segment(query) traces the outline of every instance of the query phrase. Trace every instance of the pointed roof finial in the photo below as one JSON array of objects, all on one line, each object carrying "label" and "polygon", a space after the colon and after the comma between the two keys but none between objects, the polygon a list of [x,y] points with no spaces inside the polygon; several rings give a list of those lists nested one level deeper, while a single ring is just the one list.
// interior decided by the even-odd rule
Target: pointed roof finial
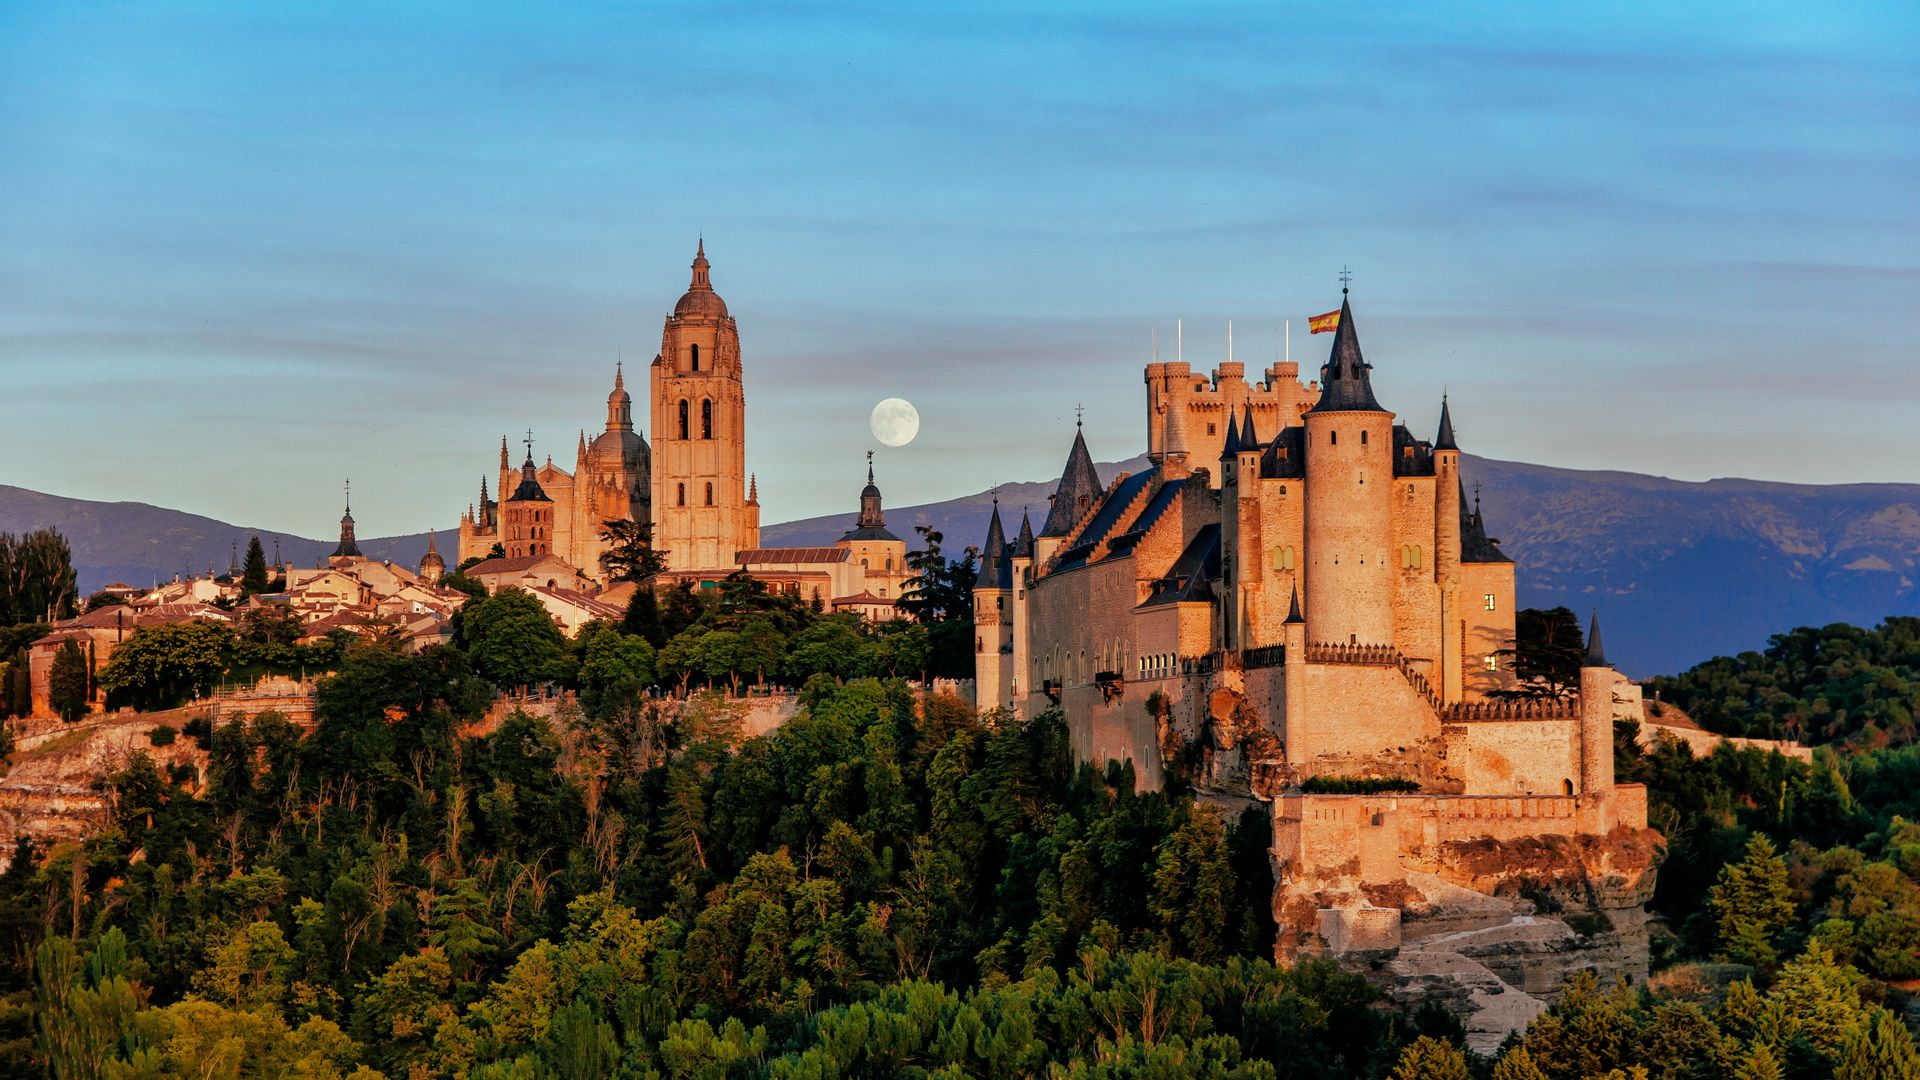
[{"label": "pointed roof finial", "polygon": [[623,356],[616,361],[616,372],[615,391],[624,390],[623,369]]},{"label": "pointed roof finial", "polygon": [[1352,276],[1349,269],[1343,264],[1343,268],[1339,275],[1339,279],[1343,286],[1342,290],[1343,296],[1347,295],[1349,291],[1349,284]]},{"label": "pointed roof finial", "polygon": [[1443,390],[1443,403],[1438,432],[1433,445],[1433,450],[1458,450],[1451,418],[1447,394]]},{"label": "pointed roof finial", "polygon": [[1602,643],[1596,607],[1592,611],[1586,654],[1582,664],[1582,668],[1603,668],[1612,666],[1607,661]]},{"label": "pointed roof finial", "polygon": [[874,451],[870,449],[866,453],[868,480],[869,485],[874,485],[874,472],[873,467]]},{"label": "pointed roof finial", "polygon": [[351,513],[351,505],[350,498],[351,488],[350,477],[344,481],[345,499],[345,511],[349,516]]},{"label": "pointed roof finial", "polygon": [[531,464],[533,459],[531,455],[531,447],[533,439],[532,432],[528,427],[524,440],[526,447],[526,463]]},{"label": "pointed roof finial", "polygon": [[1292,589],[1289,613],[1285,621],[1288,624],[1304,623],[1305,621],[1301,611],[1298,584],[1296,583]]},{"label": "pointed roof finial", "polygon": [[1224,460],[1231,459],[1238,451],[1240,442],[1239,423],[1237,414],[1232,413],[1229,407],[1229,427],[1226,433],[1220,458]]},{"label": "pointed roof finial", "polygon": [[1076,428],[1083,428],[1084,410],[1083,404],[1076,404],[1075,408],[1076,418]]},{"label": "pointed roof finial", "polygon": [[757,504],[757,473],[750,473],[750,488],[748,498],[750,504]]}]

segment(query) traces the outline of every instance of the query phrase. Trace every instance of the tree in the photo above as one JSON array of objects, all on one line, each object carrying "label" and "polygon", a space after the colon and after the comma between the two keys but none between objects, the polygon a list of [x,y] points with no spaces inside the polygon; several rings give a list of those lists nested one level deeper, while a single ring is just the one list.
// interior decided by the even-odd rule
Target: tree
[{"label": "tree", "polygon": [[1500,651],[1511,658],[1511,665],[1520,685],[1515,689],[1497,692],[1502,697],[1562,697],[1577,692],[1586,645],[1575,613],[1563,605],[1549,609],[1522,609],[1515,614],[1515,647]]},{"label": "tree", "polygon": [[555,675],[565,654],[565,638],[537,597],[518,589],[504,588],[489,598],[469,602],[457,613],[454,622],[454,642],[467,650],[476,671],[502,689],[524,688]]},{"label": "tree", "polygon": [[87,659],[76,641],[70,638],[61,643],[56,653],[49,674],[49,695],[51,707],[66,722],[73,723],[86,713],[90,699],[91,681]]},{"label": "tree", "polygon": [[231,629],[220,623],[192,621],[141,628],[120,645],[99,675],[98,682],[110,706],[128,704],[147,709],[174,707],[207,692],[226,669],[235,638]]},{"label": "tree", "polygon": [[67,618],[74,614],[77,600],[77,581],[67,540],[55,529],[39,529],[16,538],[11,533],[0,533],[0,626]]},{"label": "tree", "polygon": [[269,591],[270,580],[264,552],[259,535],[254,535],[250,539],[245,559],[241,583],[242,599]]},{"label": "tree", "polygon": [[928,525],[915,526],[924,546],[907,553],[906,561],[913,574],[906,582],[897,605],[902,611],[928,626],[927,673],[937,677],[970,678],[974,671],[973,591],[977,578],[974,549],[968,548],[959,559],[949,560],[941,553],[942,534]]},{"label": "tree", "polygon": [[1920,1080],[1920,1057],[1916,1052],[1912,1034],[1891,1011],[1878,1008],[1869,1023],[1860,1024],[1851,1029],[1842,1043],[1834,1069],[1834,1080]]},{"label": "tree", "polygon": [[1461,1051],[1449,1043],[1427,1036],[1421,1036],[1404,1048],[1391,1075],[1392,1080],[1472,1080],[1464,1056]]},{"label": "tree", "polygon": [[1718,882],[1710,891],[1709,908],[1713,918],[1718,957],[1771,972],[1778,959],[1775,943],[1794,918],[1794,907],[1786,867],[1766,835],[1756,832],[1749,838],[1742,861],[1722,866]]},{"label": "tree", "polygon": [[630,520],[605,520],[600,528],[600,538],[607,546],[600,557],[602,570],[611,580],[647,584],[666,569],[665,557],[667,553],[652,546],[650,525]]}]

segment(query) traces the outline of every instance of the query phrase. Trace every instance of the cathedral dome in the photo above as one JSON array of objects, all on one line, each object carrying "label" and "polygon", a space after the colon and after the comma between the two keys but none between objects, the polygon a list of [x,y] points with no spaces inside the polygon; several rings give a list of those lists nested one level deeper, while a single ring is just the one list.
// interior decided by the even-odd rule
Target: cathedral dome
[{"label": "cathedral dome", "polygon": [[706,318],[723,319],[727,317],[727,305],[713,290],[709,278],[709,264],[704,252],[703,239],[698,246],[695,260],[692,264],[692,276],[689,289],[677,302],[674,311],[675,318]]}]

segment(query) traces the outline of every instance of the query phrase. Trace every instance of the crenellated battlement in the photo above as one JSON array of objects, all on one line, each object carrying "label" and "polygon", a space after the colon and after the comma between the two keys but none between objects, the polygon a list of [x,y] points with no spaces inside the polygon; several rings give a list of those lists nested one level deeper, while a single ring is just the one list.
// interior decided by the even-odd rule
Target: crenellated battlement
[{"label": "crenellated battlement", "polygon": [[1453,723],[1498,720],[1541,719],[1575,719],[1582,716],[1578,697],[1559,698],[1531,698],[1507,700],[1490,700],[1454,703],[1441,712],[1443,722]]}]

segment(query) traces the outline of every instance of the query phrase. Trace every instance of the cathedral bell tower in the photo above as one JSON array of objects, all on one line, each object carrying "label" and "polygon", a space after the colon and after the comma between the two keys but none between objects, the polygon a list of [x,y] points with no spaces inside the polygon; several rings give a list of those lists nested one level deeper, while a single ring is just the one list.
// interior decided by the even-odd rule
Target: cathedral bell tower
[{"label": "cathedral bell tower", "polygon": [[744,456],[744,387],[737,327],[724,302],[712,289],[703,241],[693,262],[690,285],[665,322],[661,348],[652,365],[652,506],[654,547],[663,551],[669,570],[730,572],[736,567],[735,552],[759,546],[758,506],[748,498]]}]

